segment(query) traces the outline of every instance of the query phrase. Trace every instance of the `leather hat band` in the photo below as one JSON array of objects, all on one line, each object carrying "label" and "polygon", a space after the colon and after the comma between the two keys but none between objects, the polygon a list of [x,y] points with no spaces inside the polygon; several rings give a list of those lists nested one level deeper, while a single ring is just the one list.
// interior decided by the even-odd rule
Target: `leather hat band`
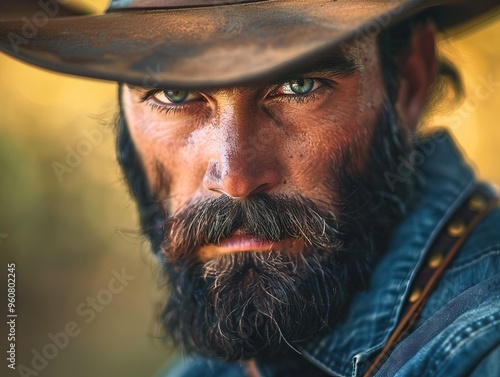
[{"label": "leather hat band", "polygon": [[113,0],[107,10],[108,11],[127,9],[160,9],[179,8],[200,7],[246,3],[264,1],[262,0]]}]

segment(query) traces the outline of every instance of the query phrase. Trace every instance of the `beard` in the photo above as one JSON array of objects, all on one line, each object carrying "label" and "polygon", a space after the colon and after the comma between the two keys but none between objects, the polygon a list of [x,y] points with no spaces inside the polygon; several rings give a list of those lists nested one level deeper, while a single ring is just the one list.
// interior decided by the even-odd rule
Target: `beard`
[{"label": "beard", "polygon": [[[394,188],[387,184],[384,173],[397,171],[399,158],[407,159],[412,149],[409,136],[399,124],[392,104],[387,100],[377,119],[365,168],[362,173],[354,173],[349,164],[353,157],[347,153],[332,158],[328,188],[336,202],[318,204],[310,198],[299,195],[289,196],[254,195],[242,202],[225,195],[209,200],[189,202],[174,214],[167,214],[151,192],[129,134],[122,110],[119,117],[117,145],[118,159],[131,193],[138,205],[142,229],[151,242],[154,252],[161,258],[162,270],[168,289],[168,298],[160,319],[166,334],[190,354],[232,361],[254,358],[268,360],[284,356],[330,331],[342,318],[353,295],[366,286],[372,266],[384,248],[391,230],[408,211],[415,197],[416,176],[407,177]],[[230,236],[238,229],[260,240],[279,241],[290,238],[304,240],[304,252],[292,253],[276,250],[261,252],[250,251],[219,255],[205,262],[198,260],[197,253],[203,245],[218,244],[221,239]]]}]

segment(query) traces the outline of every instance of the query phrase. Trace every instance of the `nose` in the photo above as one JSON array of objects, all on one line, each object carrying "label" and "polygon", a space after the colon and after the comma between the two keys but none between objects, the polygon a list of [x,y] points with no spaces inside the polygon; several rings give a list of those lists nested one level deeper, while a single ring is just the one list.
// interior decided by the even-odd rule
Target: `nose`
[{"label": "nose", "polygon": [[237,111],[226,111],[219,124],[213,147],[215,152],[214,157],[209,160],[203,182],[204,187],[211,191],[230,196],[234,198],[243,199],[253,194],[269,192],[278,186],[282,175],[278,159],[276,133],[272,131],[272,126],[265,122],[259,122],[259,115],[254,111]]}]

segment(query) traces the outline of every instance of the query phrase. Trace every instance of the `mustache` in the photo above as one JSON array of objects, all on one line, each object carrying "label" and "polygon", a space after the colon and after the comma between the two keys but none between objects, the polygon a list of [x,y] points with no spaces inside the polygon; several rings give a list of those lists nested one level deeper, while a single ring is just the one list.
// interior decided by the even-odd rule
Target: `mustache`
[{"label": "mustache", "polygon": [[342,224],[339,218],[332,210],[319,207],[311,200],[300,195],[290,196],[262,194],[256,194],[243,201],[234,199],[226,195],[211,199],[190,201],[183,206],[172,216],[163,223],[163,233],[165,237],[161,245],[161,249],[167,261],[171,262],[196,258],[196,251],[201,247],[211,244],[218,244],[223,238],[230,237],[237,229],[262,241],[278,242],[288,238],[303,239],[307,247],[312,247],[318,249],[334,249],[341,250],[343,245],[341,228]]}]

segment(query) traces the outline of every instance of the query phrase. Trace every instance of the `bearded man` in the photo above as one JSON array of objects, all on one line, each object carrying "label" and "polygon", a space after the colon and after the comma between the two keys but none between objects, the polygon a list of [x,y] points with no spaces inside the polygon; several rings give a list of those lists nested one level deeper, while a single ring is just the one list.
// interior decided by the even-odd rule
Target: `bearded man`
[{"label": "bearded man", "polygon": [[119,82],[118,160],[141,215],[141,223],[168,281],[169,298],[160,318],[165,330],[190,356],[166,374],[170,376],[497,376],[500,370],[500,313],[499,308],[500,214],[492,188],[478,183],[445,130],[424,136],[416,129],[423,111],[448,90],[460,93],[460,80],[453,67],[436,55],[437,32],[453,33],[476,25],[500,10],[496,1],[376,1],[113,0],[105,15],[57,17],[58,4],[48,0],[37,2],[49,16],[31,37],[23,34],[27,18],[0,23],[0,49],[21,59],[57,71]]}]

